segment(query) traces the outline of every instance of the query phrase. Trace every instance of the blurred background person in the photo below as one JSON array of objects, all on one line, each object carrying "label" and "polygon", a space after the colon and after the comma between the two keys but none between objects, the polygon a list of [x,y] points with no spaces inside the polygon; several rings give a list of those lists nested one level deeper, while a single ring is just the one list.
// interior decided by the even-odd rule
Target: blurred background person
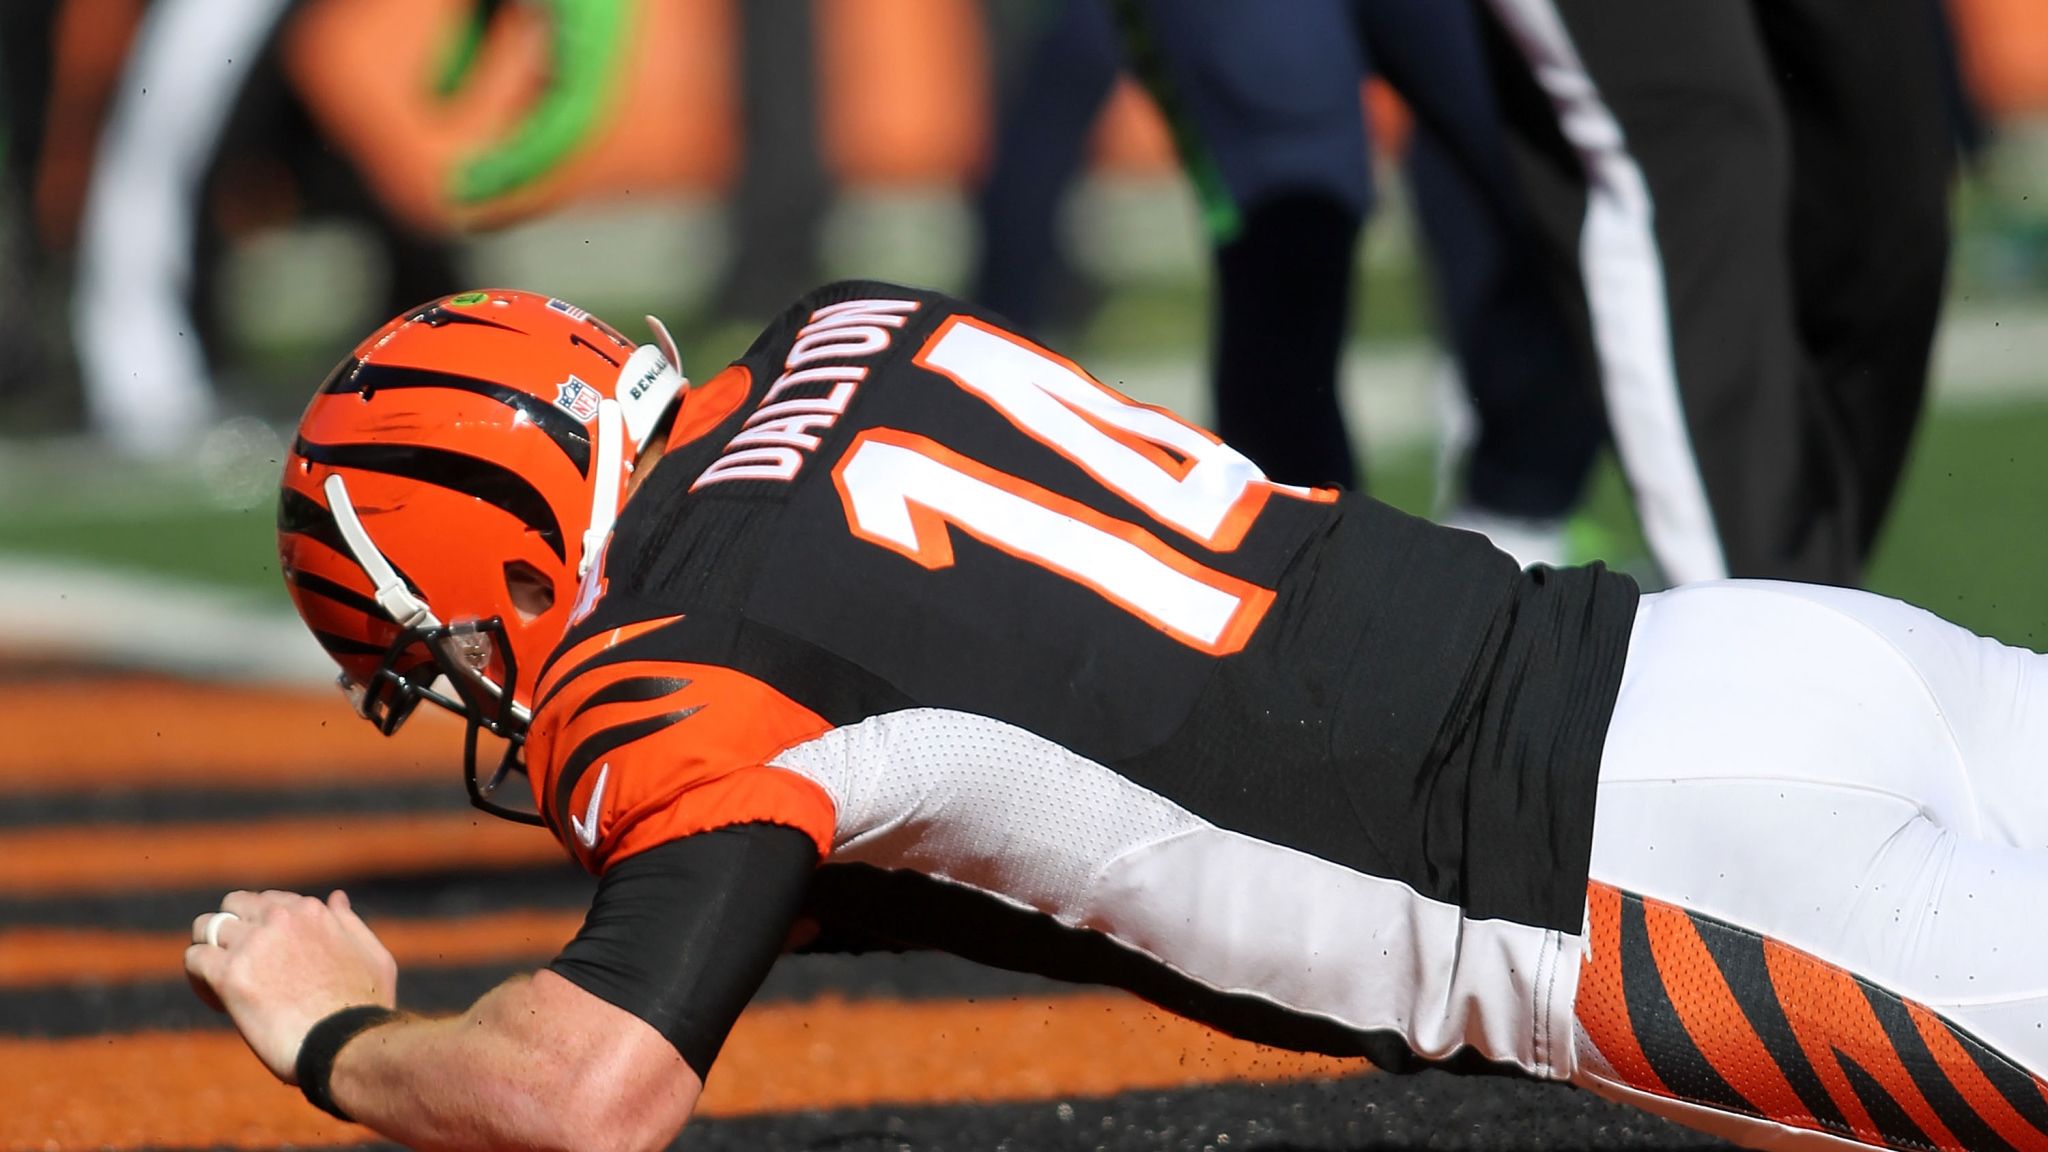
[{"label": "blurred background person", "polygon": [[142,16],[98,142],[79,240],[73,322],[86,407],[94,425],[119,452],[164,456],[191,447],[213,419],[215,403],[197,322],[188,306],[203,221],[201,191],[214,154],[243,87],[290,0],[153,0]]},{"label": "blurred background person", "polygon": [[1924,0],[1767,0],[1749,5],[1702,0],[1636,5],[1590,0],[1491,0],[1509,43],[1501,78],[1552,253],[1578,266],[1615,441],[1653,553],[1671,582],[1753,575],[1842,584],[1859,583],[1905,461],[1922,400],[1947,265],[1952,138],[1938,11]]},{"label": "blurred background person", "polygon": [[[821,281],[821,234],[832,193],[819,136],[817,44],[811,0],[755,0],[738,7],[742,156],[729,219],[734,255],[714,299],[721,315],[737,323],[770,315]],[[676,109],[676,115],[691,115],[690,109]]]},{"label": "blurred background person", "polygon": [[82,419],[76,394],[67,386],[71,375],[68,332],[49,318],[67,313],[47,303],[68,293],[70,251],[75,243],[94,139],[135,21],[136,0],[23,0],[0,6],[0,109],[6,117],[5,182],[0,187],[0,398],[22,431],[45,432]]},{"label": "blurred background person", "polygon": [[[451,290],[456,282],[449,228],[402,217],[364,185],[361,173],[322,139],[306,108],[307,92],[283,72],[279,32],[301,6],[292,0],[150,0],[136,29],[96,148],[79,240],[73,317],[80,377],[92,424],[118,451],[159,457],[193,446],[220,413],[207,351],[221,336],[211,312],[223,230],[236,216],[260,218],[276,206],[250,202],[267,191],[296,201],[298,212],[358,219],[369,227],[384,248],[386,276],[380,303],[389,309]],[[610,109],[629,6],[626,0],[535,0],[549,30],[546,85],[504,137],[478,145],[452,167],[445,190],[451,214],[478,212],[544,178],[594,135]],[[505,2],[485,0],[444,26],[435,74],[415,78],[441,102],[456,97],[475,72],[476,58]],[[344,95],[313,91],[310,98],[347,99]]]},{"label": "blurred background person", "polygon": [[1217,430],[1284,481],[1357,485],[1363,481],[1337,395],[1360,230],[1373,202],[1371,143],[1360,87],[1375,68],[1403,94],[1417,119],[1406,166],[1431,259],[1437,309],[1475,412],[1452,522],[1487,533],[1526,562],[1563,562],[1565,518],[1577,504],[1602,438],[1591,377],[1535,257],[1497,117],[1474,7],[1462,0],[1336,0],[1266,12],[1229,4],[1123,5],[1121,39],[1110,0],[1069,0],[1040,7],[1016,76],[1003,88],[992,160],[980,199],[980,299],[1029,327],[1042,322],[1049,278],[1073,284],[1053,237],[1056,209],[1083,156],[1083,144],[1127,54],[1175,122],[1182,161],[1201,200],[1216,273],[1211,379]]}]

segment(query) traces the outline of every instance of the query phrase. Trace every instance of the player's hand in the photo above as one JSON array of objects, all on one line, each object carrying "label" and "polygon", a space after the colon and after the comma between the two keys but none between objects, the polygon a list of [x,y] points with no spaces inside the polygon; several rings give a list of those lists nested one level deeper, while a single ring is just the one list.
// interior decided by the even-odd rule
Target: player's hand
[{"label": "player's hand", "polygon": [[[203,999],[227,1012],[256,1056],[282,1081],[295,1084],[294,1066],[304,1038],[316,1022],[342,1008],[368,1003],[394,1008],[397,972],[394,958],[351,908],[345,893],[336,890],[324,902],[314,897],[276,890],[261,892],[235,891],[223,898],[219,911],[234,914],[215,921],[216,912],[203,913],[193,921],[193,944],[185,953],[186,972]],[[215,943],[207,943],[210,927]]]}]

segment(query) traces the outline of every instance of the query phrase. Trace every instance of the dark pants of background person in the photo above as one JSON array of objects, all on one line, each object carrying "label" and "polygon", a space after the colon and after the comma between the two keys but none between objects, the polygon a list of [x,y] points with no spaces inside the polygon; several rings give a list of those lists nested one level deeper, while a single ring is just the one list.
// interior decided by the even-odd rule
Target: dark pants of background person
[{"label": "dark pants of background person", "polygon": [[42,403],[51,391],[45,382],[50,349],[45,347],[49,330],[37,305],[52,268],[35,216],[36,190],[54,64],[52,43],[58,7],[57,0],[13,0],[0,6],[0,114],[5,120],[4,186],[0,186],[0,403],[7,403],[9,425],[22,425],[21,409],[45,406],[8,403],[31,393]]},{"label": "dark pants of background person", "polygon": [[1946,195],[1953,159],[1937,35],[1926,0],[1662,0],[1652,6],[1613,0],[1491,0],[1517,65],[1499,78],[1552,253],[1579,266],[1614,437],[1656,558],[1673,583],[1733,575],[1857,583],[1894,492],[1922,401],[1948,246]]},{"label": "dark pants of background person", "polygon": [[[1466,0],[1318,0],[1272,7],[1179,1],[1141,7],[1135,30],[1158,67],[1145,76],[1180,125],[1180,141],[1192,172],[1219,174],[1227,225],[1217,231],[1216,430],[1283,481],[1354,483],[1359,477],[1335,394],[1357,235],[1372,198],[1368,141],[1358,98],[1368,54],[1417,109],[1419,121],[1410,169],[1448,332],[1477,408],[1479,435],[1468,467],[1467,496],[1497,512],[1528,517],[1559,517],[1575,502],[1601,434],[1589,363],[1533,266],[1527,220],[1512,198],[1505,142],[1495,117],[1474,11]],[[1029,328],[1041,320],[1058,197],[1079,170],[1082,144],[1112,86],[1120,58],[1108,4],[1075,0],[1054,12],[1001,104],[997,147],[982,202],[984,255],[978,297]]]}]

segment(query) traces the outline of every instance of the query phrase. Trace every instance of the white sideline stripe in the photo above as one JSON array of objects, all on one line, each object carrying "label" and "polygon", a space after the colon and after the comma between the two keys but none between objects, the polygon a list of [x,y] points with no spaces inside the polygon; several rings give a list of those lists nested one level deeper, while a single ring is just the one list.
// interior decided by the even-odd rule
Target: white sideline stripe
[{"label": "white sideline stripe", "polygon": [[44,654],[192,676],[310,687],[332,684],[338,669],[295,615],[267,606],[255,598],[158,576],[49,561],[0,559],[0,654],[15,656]]}]

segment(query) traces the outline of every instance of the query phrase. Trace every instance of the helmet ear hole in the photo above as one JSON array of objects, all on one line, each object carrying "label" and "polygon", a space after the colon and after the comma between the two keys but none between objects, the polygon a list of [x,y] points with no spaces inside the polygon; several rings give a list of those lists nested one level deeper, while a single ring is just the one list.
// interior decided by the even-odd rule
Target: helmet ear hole
[{"label": "helmet ear hole", "polygon": [[503,565],[504,580],[510,601],[525,623],[529,623],[548,612],[554,606],[555,596],[554,582],[537,567],[523,560],[511,560]]}]

